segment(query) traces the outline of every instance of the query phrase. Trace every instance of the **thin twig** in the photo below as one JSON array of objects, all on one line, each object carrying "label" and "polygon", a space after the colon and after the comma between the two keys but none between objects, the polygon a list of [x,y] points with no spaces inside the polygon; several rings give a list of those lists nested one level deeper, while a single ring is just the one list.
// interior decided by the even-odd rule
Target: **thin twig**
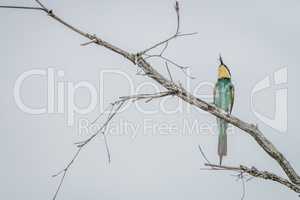
[{"label": "thin twig", "polygon": [[176,34],[179,33],[180,27],[180,18],[179,7],[179,3],[177,0],[175,4],[175,9],[177,17],[177,25]]},{"label": "thin twig", "polygon": [[33,7],[19,6],[0,6],[0,8],[4,8],[15,9],[21,9],[25,10],[23,9],[28,10],[40,10],[45,11],[45,9],[38,7]]},{"label": "thin twig", "polygon": [[186,70],[190,68],[187,66],[179,65],[179,64],[164,56],[159,54],[155,55],[150,55],[144,54],[148,57],[145,57],[145,60],[152,58],[158,58],[164,60],[164,61],[173,65],[179,69],[183,72],[185,76],[191,79],[195,79],[195,77],[189,75]]},{"label": "thin twig", "polygon": [[207,163],[211,164],[211,163],[207,157],[206,156],[200,145],[198,145],[198,148],[202,156]]},{"label": "thin twig", "polygon": [[167,71],[169,75],[170,81],[173,82],[173,80],[170,70],[168,66],[168,62],[165,62],[165,64]]},{"label": "thin twig", "polygon": [[105,108],[103,112],[98,115],[90,124],[92,125],[96,123],[109,109],[110,111],[110,107],[109,106]]},{"label": "thin twig", "polygon": [[35,0],[44,10],[48,10],[39,0]]},{"label": "thin twig", "polygon": [[104,133],[106,133],[107,125],[105,129],[102,133],[104,138],[105,146],[107,154],[109,164],[111,161],[111,156],[108,143],[107,135]]},{"label": "thin twig", "polygon": [[[243,173],[245,172],[240,172],[236,175],[231,175],[235,177],[236,177],[236,181],[241,181],[242,188],[242,192],[241,199],[242,200],[245,198],[246,192],[246,185],[245,181],[246,183],[248,179],[247,180],[246,178],[246,174]],[[246,181],[244,180],[246,179]]]},{"label": "thin twig", "polygon": [[95,39],[92,40],[85,43],[82,43],[81,46],[86,46],[90,44],[96,43],[98,41]]},{"label": "thin twig", "polygon": [[161,92],[150,94],[140,94],[136,95],[126,96],[119,97],[120,99],[120,101],[127,101],[129,100],[136,101],[145,99],[147,104],[151,100],[155,99],[160,98],[167,96],[169,96],[175,94],[169,91],[165,91],[167,92]]},{"label": "thin twig", "polygon": [[168,62],[174,65],[179,68],[179,69],[184,70],[188,69],[189,67],[177,64],[177,63],[166,57],[162,55],[147,55],[147,57],[145,57],[145,61],[146,60],[150,58],[160,58],[167,62]]},{"label": "thin twig", "polygon": [[[246,187],[244,177],[243,177],[239,180],[241,180],[242,184],[242,193],[241,200],[244,200],[246,193]],[[243,176],[242,173],[240,174]]]},{"label": "thin twig", "polygon": [[59,185],[52,199],[55,200],[57,197],[58,193],[60,190],[62,186],[64,180],[67,173],[67,170],[65,170],[64,169],[63,174],[60,180]]},{"label": "thin twig", "polygon": [[169,42],[166,42],[164,47],[160,53],[160,55],[163,55],[167,48],[168,48],[169,44]]},{"label": "thin twig", "polygon": [[117,104],[113,104],[109,114],[106,121],[105,122],[94,134],[87,139],[83,141],[75,143],[79,148],[84,146],[86,145],[98,135],[98,134],[103,132],[106,128],[109,123],[118,112],[124,104],[127,101],[118,101]]},{"label": "thin twig", "polygon": [[78,148],[76,153],[75,154],[72,159],[65,168],[56,174],[51,177],[56,177],[60,175],[62,172],[63,174],[60,180],[57,190],[56,189],[55,193],[53,197],[53,200],[55,200],[56,199],[59,192],[61,188],[65,178],[68,172],[68,171],[74,162],[75,160],[78,156],[82,149],[82,147]]}]

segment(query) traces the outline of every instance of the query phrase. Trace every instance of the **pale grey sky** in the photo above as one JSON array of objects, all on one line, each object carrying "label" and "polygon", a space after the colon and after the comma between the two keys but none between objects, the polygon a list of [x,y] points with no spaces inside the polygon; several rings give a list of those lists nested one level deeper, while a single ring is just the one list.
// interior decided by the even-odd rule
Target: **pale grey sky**
[{"label": "pale grey sky", "polygon": [[[130,85],[133,90],[142,92],[153,91],[153,81],[136,75],[136,67],[114,53],[100,47],[92,45],[85,47],[79,46],[87,40],[72,32],[48,17],[44,13],[19,10],[0,10],[1,37],[0,56],[1,73],[0,86],[3,95],[0,101],[1,114],[0,177],[1,198],[6,199],[51,199],[60,180],[50,176],[63,168],[71,158],[76,149],[73,143],[86,138],[85,132],[80,132],[79,125],[87,120],[91,121],[99,114],[100,102],[106,105],[120,96],[130,94]],[[198,35],[174,40],[169,47],[165,55],[182,64],[190,66],[191,74],[197,78],[186,83],[186,77],[175,68],[171,67],[174,79],[180,81],[198,96],[213,93],[210,86],[200,86],[215,83],[219,52],[222,53],[225,63],[230,67],[236,90],[236,98],[233,114],[249,122],[257,123],[266,136],[284,153],[296,170],[300,173],[299,148],[300,135],[297,128],[299,93],[298,85],[299,68],[300,2],[295,0],[240,1],[236,0],[218,1],[181,1],[182,32],[198,31]],[[167,99],[166,102],[153,101],[145,105],[141,103],[127,107],[113,122],[108,137],[112,159],[112,164],[108,164],[103,138],[99,137],[87,147],[73,166],[58,197],[60,199],[104,199],[108,200],[125,199],[211,199],[240,199],[242,191],[241,183],[235,180],[230,172],[219,172],[201,171],[203,160],[197,148],[199,143],[211,161],[217,162],[217,136],[215,132],[215,117],[193,108],[188,109],[175,99]],[[172,0],[140,1],[142,0],[78,1],[71,0],[57,1],[43,0],[44,3],[67,21],[114,44],[131,52],[135,53],[167,37],[174,32],[176,23]],[[75,114],[73,125],[68,126],[68,107],[70,103],[66,98],[64,113],[29,114],[21,110],[14,98],[14,88],[17,80],[25,72],[35,69],[46,73],[48,68],[54,69],[56,90],[59,83],[65,87],[64,98],[68,97],[68,83],[74,85],[85,81],[95,87],[98,98],[96,108],[86,114]],[[232,165],[243,164],[256,167],[263,170],[267,169],[282,175],[282,171],[275,162],[265,154],[252,138],[234,127],[228,139],[229,149],[223,164]],[[258,179],[254,179],[246,184],[246,199],[297,199],[297,195],[278,184]],[[47,106],[47,76],[41,75],[28,77],[21,86],[21,97],[24,104],[35,108]],[[276,115],[275,91],[288,89],[288,130],[279,131],[271,127],[255,114],[255,112],[271,118]],[[256,84],[269,76],[272,86],[254,95],[254,110],[251,106],[251,92]],[[274,85],[273,73],[286,66],[288,73],[288,84]],[[84,89],[79,89],[74,98],[79,106],[84,107],[89,104],[91,95]],[[2,0],[0,4],[21,5],[36,5],[30,0],[19,1]],[[159,71],[166,74],[163,64],[156,60],[152,62]],[[196,129],[189,131],[186,125],[198,122]],[[64,71],[64,76],[58,77],[58,71]],[[55,94],[55,107],[59,97]],[[173,127],[170,132],[166,131],[166,127]],[[284,109],[286,105],[279,105]]]}]

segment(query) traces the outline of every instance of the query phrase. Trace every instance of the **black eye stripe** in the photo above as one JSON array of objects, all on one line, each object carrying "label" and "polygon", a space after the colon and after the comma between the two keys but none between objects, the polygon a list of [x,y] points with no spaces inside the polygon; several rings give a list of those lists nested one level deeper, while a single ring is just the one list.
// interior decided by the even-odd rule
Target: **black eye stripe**
[{"label": "black eye stripe", "polygon": [[228,67],[225,65],[225,66],[228,71],[230,76],[231,76],[231,73]]}]

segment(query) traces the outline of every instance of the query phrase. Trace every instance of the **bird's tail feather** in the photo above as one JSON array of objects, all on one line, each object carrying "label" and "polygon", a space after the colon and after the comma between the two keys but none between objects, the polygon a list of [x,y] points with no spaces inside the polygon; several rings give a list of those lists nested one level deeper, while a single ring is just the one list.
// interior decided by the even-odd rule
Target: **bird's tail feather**
[{"label": "bird's tail feather", "polygon": [[220,165],[222,164],[222,160],[223,156],[226,156],[227,154],[227,136],[226,131],[227,127],[227,123],[222,120],[221,120],[219,124],[219,128],[220,134],[219,132],[218,147],[218,154],[220,158]]}]

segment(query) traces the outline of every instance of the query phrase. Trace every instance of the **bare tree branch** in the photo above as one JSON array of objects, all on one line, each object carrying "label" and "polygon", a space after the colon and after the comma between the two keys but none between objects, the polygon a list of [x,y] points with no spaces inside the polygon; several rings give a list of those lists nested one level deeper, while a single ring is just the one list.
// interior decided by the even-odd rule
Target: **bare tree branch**
[{"label": "bare tree branch", "polygon": [[[236,181],[240,180],[242,184],[242,193],[241,200],[242,200],[245,198],[246,192],[246,183],[244,182],[247,182],[258,176],[254,176],[253,173],[250,173],[246,170],[242,170],[245,168],[241,168],[242,164],[240,167],[232,167],[220,165],[212,164],[207,157],[202,149],[200,145],[198,145],[199,150],[202,156],[207,163],[206,163],[203,165],[210,167],[208,168],[201,168],[201,170],[219,171],[221,170],[234,171],[238,173],[237,175],[230,175],[237,178]],[[288,187],[296,192],[298,192],[294,190],[294,187],[290,188],[291,185],[293,185],[300,189],[300,187],[291,183],[287,180],[285,180],[289,182],[288,185],[281,182],[278,183],[282,184]],[[255,167],[252,167],[251,170],[255,170],[258,171]],[[275,176],[281,179],[283,179],[284,178],[278,177],[276,174]],[[251,176],[247,178],[246,175]],[[274,181],[278,182],[278,181],[271,179]],[[270,173],[268,172],[262,172],[265,173]]]},{"label": "bare tree branch", "polygon": [[[143,56],[147,52],[159,46],[168,42],[176,36],[174,36],[159,43],[137,54],[130,53],[103,40],[95,35],[87,33],[69,24],[55,14],[38,1],[37,2],[41,7],[39,10],[45,11],[49,16],[70,29],[88,39],[89,41],[104,47],[122,56],[144,71],[145,75],[151,78],[168,90],[171,93],[175,95],[184,101],[217,117],[222,119],[243,130],[251,136],[263,150],[279,164],[291,182],[272,173],[255,170],[243,166],[237,167],[227,167],[214,165],[210,165],[215,168],[237,171],[242,171],[251,175],[257,177],[278,182],[290,188],[295,192],[299,193],[300,178],[292,166],[282,153],[271,143],[258,128],[258,127],[250,123],[245,122],[234,116],[218,108],[214,105],[208,103],[196,97],[183,88],[180,84],[176,84],[163,76],[148,63]],[[63,177],[65,177],[68,169],[63,171]],[[177,30],[175,35],[180,36],[187,35],[185,34],[177,34]],[[1,8],[6,8],[5,6],[1,6]],[[75,159],[77,156],[75,153]],[[70,162],[72,165],[73,161]]]},{"label": "bare tree branch", "polygon": [[266,180],[270,180],[281,184],[289,188],[297,193],[300,193],[300,189],[299,185],[297,185],[284,178],[281,177],[273,173],[266,171],[260,171],[254,167],[250,168],[243,165],[241,165],[238,167],[227,166],[219,165],[214,164],[206,163],[205,166],[212,167],[212,170],[226,170],[230,171],[241,172],[246,173],[254,177],[261,178]]}]

